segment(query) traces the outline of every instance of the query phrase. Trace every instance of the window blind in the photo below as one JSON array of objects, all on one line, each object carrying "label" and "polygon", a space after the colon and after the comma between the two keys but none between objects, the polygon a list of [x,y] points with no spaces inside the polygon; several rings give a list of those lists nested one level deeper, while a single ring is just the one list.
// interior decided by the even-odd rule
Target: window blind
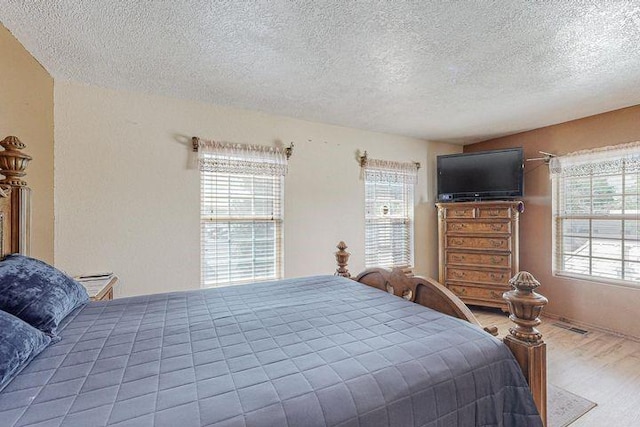
[{"label": "window blind", "polygon": [[277,148],[252,145],[219,143],[200,139],[198,145],[201,180],[201,284],[205,287],[240,284],[282,278],[282,251],[284,178],[287,170],[286,152]]},{"label": "window blind", "polygon": [[206,172],[202,172],[201,205],[202,284],[207,287],[225,284],[238,284],[281,277],[282,211],[283,177]]},{"label": "window blind", "polygon": [[417,173],[417,166],[412,163],[399,163],[369,160],[365,168],[365,267],[401,267],[413,265],[413,226],[414,186]]},{"label": "window blind", "polygon": [[618,148],[613,147],[558,159],[552,164],[554,227],[554,273],[562,275],[567,275],[605,281],[622,282],[640,284],[640,234],[639,230],[640,212],[639,180],[640,164],[640,147],[630,147],[626,145]]}]

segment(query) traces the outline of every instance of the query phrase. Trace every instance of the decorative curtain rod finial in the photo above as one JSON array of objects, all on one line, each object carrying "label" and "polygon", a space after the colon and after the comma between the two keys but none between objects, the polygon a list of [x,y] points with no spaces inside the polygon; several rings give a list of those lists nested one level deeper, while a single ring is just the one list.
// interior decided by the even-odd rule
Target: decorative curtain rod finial
[{"label": "decorative curtain rod finial", "polygon": [[193,152],[197,152],[198,150],[199,142],[199,138],[197,137],[192,137],[192,144]]},{"label": "decorative curtain rod finial", "polygon": [[365,167],[367,164],[368,158],[368,154],[366,150],[365,149],[363,156],[362,154],[359,158],[360,165],[361,167]]},{"label": "decorative curtain rod finial", "polygon": [[421,167],[421,163],[419,162],[414,162],[414,165],[415,163],[417,169],[420,169]]},{"label": "decorative curtain rod finial", "polygon": [[289,146],[285,148],[285,154],[287,159],[289,159],[293,153],[294,144],[292,141]]}]

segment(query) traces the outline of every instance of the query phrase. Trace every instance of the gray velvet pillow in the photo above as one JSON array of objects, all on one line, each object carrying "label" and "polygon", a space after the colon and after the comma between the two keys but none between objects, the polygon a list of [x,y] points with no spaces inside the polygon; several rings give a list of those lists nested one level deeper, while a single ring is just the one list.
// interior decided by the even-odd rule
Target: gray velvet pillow
[{"label": "gray velvet pillow", "polygon": [[57,269],[41,261],[18,254],[12,254],[4,258],[0,263],[0,309],[17,317],[46,333],[55,336],[60,322],[72,311],[90,300],[84,287]]},{"label": "gray velvet pillow", "polygon": [[41,352],[51,342],[51,338],[42,332],[16,317],[3,311],[0,311],[0,390],[31,361],[31,359]]}]

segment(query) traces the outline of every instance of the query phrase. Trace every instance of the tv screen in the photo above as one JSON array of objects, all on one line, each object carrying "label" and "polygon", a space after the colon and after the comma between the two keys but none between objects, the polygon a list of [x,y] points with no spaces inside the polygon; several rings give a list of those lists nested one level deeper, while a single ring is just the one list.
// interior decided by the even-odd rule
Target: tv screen
[{"label": "tv screen", "polygon": [[446,201],[490,200],[518,198],[524,196],[524,184],[523,179],[524,157],[522,148],[509,149],[460,154],[437,156],[437,174],[438,200]]}]

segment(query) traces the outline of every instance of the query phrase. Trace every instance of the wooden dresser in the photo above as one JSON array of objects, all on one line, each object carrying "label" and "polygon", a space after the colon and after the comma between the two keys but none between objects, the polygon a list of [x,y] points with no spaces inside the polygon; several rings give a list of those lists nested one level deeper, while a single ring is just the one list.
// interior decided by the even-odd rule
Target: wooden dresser
[{"label": "wooden dresser", "polygon": [[493,202],[472,202],[438,203],[439,245],[439,281],[446,286],[467,304],[500,308],[506,311],[508,307],[502,297],[503,292],[510,290],[508,282],[519,270],[518,231],[519,209],[523,202],[515,201],[495,201]]}]

